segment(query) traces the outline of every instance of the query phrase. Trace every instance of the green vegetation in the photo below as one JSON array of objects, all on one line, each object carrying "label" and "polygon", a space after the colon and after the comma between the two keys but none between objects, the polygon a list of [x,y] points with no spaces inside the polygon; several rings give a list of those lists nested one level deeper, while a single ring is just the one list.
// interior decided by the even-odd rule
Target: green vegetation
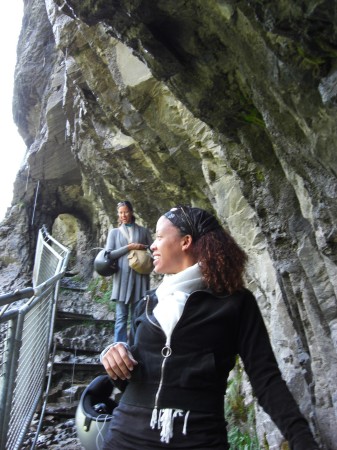
[{"label": "green vegetation", "polygon": [[242,433],[242,432],[238,427],[234,426],[228,430],[228,440],[230,444],[230,449],[241,450],[260,450],[260,447],[256,437],[252,438],[251,436],[246,433]]},{"label": "green vegetation", "polygon": [[74,275],[71,279],[72,281],[81,283],[82,281],[83,283],[83,276],[78,274],[76,275]]},{"label": "green vegetation", "polygon": [[109,312],[115,311],[115,302],[111,301],[110,297],[111,295],[111,281],[103,277],[93,278],[90,282],[88,286],[87,291],[91,296],[93,301],[107,306]]},{"label": "green vegetation", "polygon": [[260,450],[260,448],[255,429],[256,428],[254,403],[253,399],[248,405],[245,401],[245,397],[242,391],[243,371],[239,360],[238,359],[236,365],[233,370],[228,384],[225,401],[225,415],[228,425],[228,440],[232,449],[239,450]]},{"label": "green vegetation", "polygon": [[263,172],[262,170],[258,170],[256,173],[256,179],[258,182],[262,182],[265,181],[265,177]]},{"label": "green vegetation", "polygon": [[262,128],[265,128],[265,123],[262,116],[259,111],[255,108],[250,109],[247,113],[242,115],[242,118],[245,122],[253,124],[258,126]]},{"label": "green vegetation", "polygon": [[302,64],[305,66],[311,66],[316,67],[321,65],[325,63],[326,61],[324,57],[318,56],[316,57],[312,55],[307,55],[309,54],[305,53],[304,49],[300,47],[297,48],[298,53],[302,59]]}]

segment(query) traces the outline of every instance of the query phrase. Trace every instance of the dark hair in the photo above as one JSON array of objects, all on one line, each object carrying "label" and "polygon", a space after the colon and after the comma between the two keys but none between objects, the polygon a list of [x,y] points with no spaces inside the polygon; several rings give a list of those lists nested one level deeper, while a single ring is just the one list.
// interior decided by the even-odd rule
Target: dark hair
[{"label": "dark hair", "polygon": [[130,210],[132,214],[132,217],[131,220],[133,224],[135,221],[135,217],[133,213],[133,207],[130,201],[126,200],[125,200],[117,203],[117,212],[120,207],[125,206]]},{"label": "dark hair", "polygon": [[133,212],[133,207],[130,201],[126,200],[122,201],[121,201],[117,203],[117,209],[122,206],[127,206],[130,211]]},{"label": "dark hair", "polygon": [[247,255],[234,239],[225,229],[221,227],[210,232],[200,237],[194,244],[193,251],[199,262],[202,274],[207,287],[211,289],[216,293],[220,294],[225,292],[232,293],[244,287],[244,279],[243,279],[245,267],[248,259]]},{"label": "dark hair", "polygon": [[200,208],[181,205],[178,205],[163,215],[179,230],[181,235],[192,235],[193,252],[200,266],[203,277],[207,287],[220,294],[225,292],[232,293],[244,287],[243,275],[247,260],[247,256],[234,239],[220,224],[214,215]]}]

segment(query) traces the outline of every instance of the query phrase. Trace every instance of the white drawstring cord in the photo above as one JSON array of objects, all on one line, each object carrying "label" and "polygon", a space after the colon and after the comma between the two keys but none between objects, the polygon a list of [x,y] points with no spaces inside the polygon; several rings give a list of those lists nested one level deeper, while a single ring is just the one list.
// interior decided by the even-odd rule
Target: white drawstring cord
[{"label": "white drawstring cord", "polygon": [[158,411],[157,407],[155,407],[152,412],[152,414],[150,424],[150,425],[153,430],[156,426],[158,423],[158,427],[159,429],[158,415]]},{"label": "white drawstring cord", "polygon": [[[177,409],[174,410],[169,408],[159,410],[155,407],[153,410],[150,425],[153,430],[157,426],[158,429],[161,429],[160,438],[161,442],[169,443],[173,435],[174,419],[179,416],[179,417],[183,416],[184,412],[183,410]],[[190,411],[185,412],[184,424],[182,433],[185,435],[187,434],[187,424]]]},{"label": "white drawstring cord", "polygon": [[[96,448],[97,450],[101,450],[104,442],[104,438],[105,436],[102,432],[103,429],[107,421],[111,419],[112,415],[102,414],[98,416],[95,421],[96,423],[96,428],[98,432],[97,436],[96,437]],[[104,417],[104,421],[100,421],[98,420],[102,417]],[[100,439],[100,443],[99,441]]]},{"label": "white drawstring cord", "polygon": [[185,435],[187,435],[187,423],[190,412],[191,411],[187,411],[187,413],[185,415],[184,421],[184,425],[182,433]]}]

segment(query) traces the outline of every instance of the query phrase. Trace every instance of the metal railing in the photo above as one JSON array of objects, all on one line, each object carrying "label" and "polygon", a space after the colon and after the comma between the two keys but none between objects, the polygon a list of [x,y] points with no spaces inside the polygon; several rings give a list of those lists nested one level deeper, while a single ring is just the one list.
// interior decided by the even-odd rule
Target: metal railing
[{"label": "metal railing", "polygon": [[44,226],[39,232],[36,250],[33,274],[33,287],[0,296],[0,444],[0,450],[12,450],[19,449],[24,439],[37,408],[41,402],[46,382],[47,368],[52,345],[53,327],[59,288],[59,281],[64,275],[70,252],[47,233]]}]

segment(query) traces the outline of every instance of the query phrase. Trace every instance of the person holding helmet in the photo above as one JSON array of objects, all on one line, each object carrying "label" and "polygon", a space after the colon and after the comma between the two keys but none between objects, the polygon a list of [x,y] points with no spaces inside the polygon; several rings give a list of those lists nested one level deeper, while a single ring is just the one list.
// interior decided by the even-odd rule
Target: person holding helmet
[{"label": "person holding helmet", "polygon": [[119,227],[110,229],[105,248],[105,253],[109,259],[114,260],[118,259],[118,271],[113,274],[111,299],[116,302],[116,312],[114,338],[114,342],[127,342],[127,326],[129,314],[132,319],[135,306],[149,288],[150,278],[149,274],[141,274],[130,268],[128,258],[128,253],[133,250],[146,250],[151,244],[153,240],[149,229],[136,224],[133,208],[131,202],[126,200],[118,203],[117,208],[119,223]]},{"label": "person holding helmet", "polygon": [[119,343],[104,350],[101,355],[101,360],[108,374],[124,391],[114,411],[102,450],[179,449],[223,450],[229,448],[224,413],[224,402],[229,374],[235,365],[237,354],[241,357],[257,400],[279,428],[293,450],[318,450],[307,421],[301,413],[281,374],[273,352],[264,322],[255,297],[244,285],[243,275],[247,259],[246,254],[213,215],[200,208],[179,206],[165,213],[157,222],[156,237],[151,247],[154,259],[155,273],[166,274],[157,289],[151,291],[139,304],[135,313],[128,345]]}]

